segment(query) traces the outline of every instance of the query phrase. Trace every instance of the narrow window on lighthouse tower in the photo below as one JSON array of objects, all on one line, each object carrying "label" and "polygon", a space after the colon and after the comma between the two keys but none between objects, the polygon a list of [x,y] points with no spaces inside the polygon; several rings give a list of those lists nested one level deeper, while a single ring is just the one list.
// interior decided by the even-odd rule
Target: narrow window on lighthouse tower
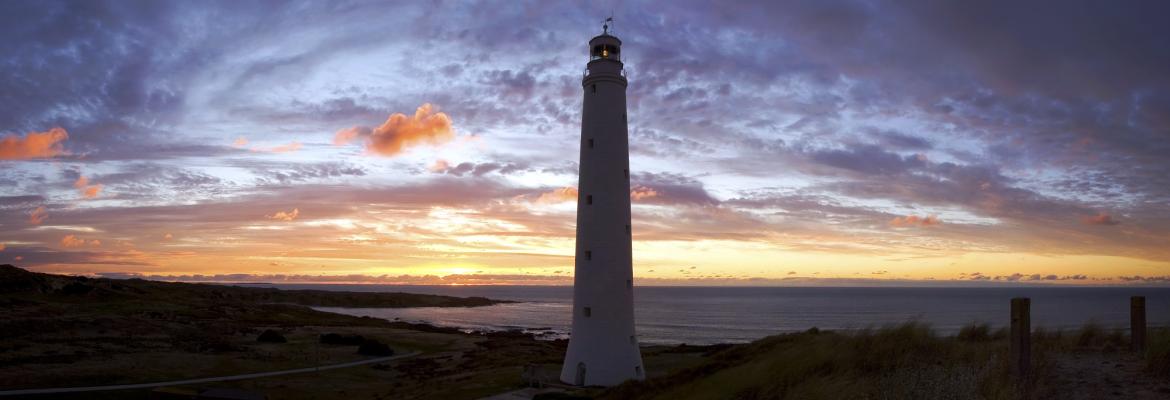
[{"label": "narrow window on lighthouse tower", "polygon": [[591,317],[591,307],[584,307],[583,312],[584,316],[587,317]]},{"label": "narrow window on lighthouse tower", "polygon": [[586,202],[588,205],[592,205],[593,203],[593,196],[591,195],[587,195],[586,198]]},{"label": "narrow window on lighthouse tower", "polygon": [[631,225],[626,225],[625,227],[627,235],[632,233]]},{"label": "narrow window on lighthouse tower", "polygon": [[632,289],[632,279],[627,279],[626,284],[628,289]]},{"label": "narrow window on lighthouse tower", "polygon": [[594,139],[590,138],[589,140],[588,138],[588,147],[590,148],[594,148]]},{"label": "narrow window on lighthouse tower", "polygon": [[596,84],[592,84],[591,87],[592,94],[597,92],[597,88]]},{"label": "narrow window on lighthouse tower", "polygon": [[585,250],[584,257],[586,261],[591,260],[591,258],[592,252],[587,250],[586,252]]},{"label": "narrow window on lighthouse tower", "polygon": [[629,171],[628,169],[624,169],[624,174],[626,179],[629,179]]}]

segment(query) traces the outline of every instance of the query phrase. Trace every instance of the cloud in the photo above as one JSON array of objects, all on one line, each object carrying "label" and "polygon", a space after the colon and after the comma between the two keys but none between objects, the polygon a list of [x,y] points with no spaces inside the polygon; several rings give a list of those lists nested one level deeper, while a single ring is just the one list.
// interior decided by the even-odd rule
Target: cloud
[{"label": "cloud", "polygon": [[631,198],[638,202],[661,205],[682,205],[715,206],[720,202],[708,193],[701,182],[693,178],[671,173],[642,173],[635,175],[632,179]]},{"label": "cloud", "polygon": [[163,239],[167,241],[172,240],[174,236],[170,233],[166,233],[165,235],[164,233]]},{"label": "cloud", "polygon": [[39,225],[43,222],[48,218],[48,214],[44,206],[39,206],[31,212],[28,220],[30,224],[35,225]]},{"label": "cloud", "polygon": [[6,249],[6,245],[4,243],[0,243],[0,251],[4,251]]},{"label": "cloud", "polygon": [[630,197],[634,201],[641,201],[641,200],[653,198],[658,196],[658,192],[648,187],[644,186],[636,186],[631,189]]},{"label": "cloud", "polygon": [[448,162],[442,159],[438,159],[430,166],[428,168],[429,171],[437,173],[442,173],[446,171],[451,168]]},{"label": "cloud", "polygon": [[454,138],[451,120],[445,113],[435,111],[435,107],[428,102],[418,108],[412,117],[401,113],[394,113],[381,125],[375,128],[356,126],[336,132],[333,141],[334,145],[345,145],[359,139],[364,139],[367,152],[373,154],[390,157],[398,155],[410,147],[425,144],[437,145],[448,142]]},{"label": "cloud", "polygon": [[878,142],[887,147],[898,148],[910,150],[928,150],[933,147],[929,140],[921,137],[909,135],[894,131],[874,131],[870,133]]},{"label": "cloud", "polygon": [[97,247],[101,246],[101,241],[96,239],[87,241],[86,239],[78,237],[74,235],[70,234],[63,237],[60,242],[63,247],[80,247],[84,246]]},{"label": "cloud", "polygon": [[1097,215],[1084,217],[1081,219],[1082,223],[1089,225],[1094,225],[1111,226],[1120,224],[1120,221],[1115,220],[1111,215],[1104,213],[1098,213]]},{"label": "cloud", "polygon": [[297,141],[293,141],[289,143],[272,147],[248,146],[249,141],[244,137],[239,137],[233,141],[232,146],[233,148],[246,149],[252,152],[263,153],[274,153],[278,154],[283,153],[288,153],[297,151],[303,148],[303,144]]},{"label": "cloud", "polygon": [[316,180],[329,180],[338,178],[366,176],[367,171],[359,166],[338,162],[307,163],[298,161],[290,164],[282,161],[278,163],[258,162],[246,164],[248,169],[261,176],[262,182],[274,181],[284,184],[303,181]]},{"label": "cloud", "polygon": [[1132,276],[1120,276],[1119,279],[1126,282],[1136,282],[1155,283],[1170,282],[1170,275],[1160,276],[1145,276],[1136,275]]},{"label": "cloud", "polygon": [[74,183],[74,187],[79,190],[84,198],[91,199],[98,197],[102,189],[102,185],[98,184],[89,184],[89,179],[83,176],[79,176],[77,180]]},{"label": "cloud", "polygon": [[61,245],[65,247],[77,247],[85,245],[85,240],[77,238],[73,235],[65,235],[61,240]]},{"label": "cloud", "polygon": [[279,211],[272,215],[268,215],[267,218],[283,221],[291,221],[295,219],[299,216],[299,209],[295,207],[292,211],[288,212],[283,211]]},{"label": "cloud", "polygon": [[1088,276],[1083,274],[1065,275],[1048,274],[1044,275],[1036,273],[1030,274],[1018,273],[1013,273],[1009,275],[999,275],[995,276],[985,275],[979,272],[975,272],[970,274],[960,274],[959,280],[986,281],[1006,281],[1011,282],[1030,281],[1034,282],[1051,281],[1078,281],[1091,280]]},{"label": "cloud", "polygon": [[301,143],[294,141],[287,144],[283,145],[276,146],[265,150],[263,149],[258,151],[264,151],[272,153],[285,153],[294,152],[301,149],[303,146]]},{"label": "cloud", "polygon": [[48,131],[42,132],[30,132],[22,138],[17,135],[7,135],[0,139],[0,160],[19,160],[41,158],[49,158],[66,154],[61,143],[69,137],[65,129],[58,127],[54,127]]},{"label": "cloud", "polygon": [[542,193],[536,201],[538,203],[547,204],[577,201],[578,197],[578,189],[574,187],[561,187],[548,192]]},{"label": "cloud", "polygon": [[479,163],[465,162],[452,166],[445,161],[441,160],[437,162],[429,168],[432,172],[438,173],[442,173],[455,176],[463,176],[465,175],[478,177],[486,175],[493,172],[498,174],[505,175],[529,170],[527,163],[503,163],[491,162]]},{"label": "cloud", "polygon": [[920,226],[924,227],[935,226],[941,224],[941,220],[938,219],[937,216],[932,215],[924,217],[919,217],[914,215],[910,215],[905,217],[896,217],[890,221],[890,225],[897,227],[907,227]]}]

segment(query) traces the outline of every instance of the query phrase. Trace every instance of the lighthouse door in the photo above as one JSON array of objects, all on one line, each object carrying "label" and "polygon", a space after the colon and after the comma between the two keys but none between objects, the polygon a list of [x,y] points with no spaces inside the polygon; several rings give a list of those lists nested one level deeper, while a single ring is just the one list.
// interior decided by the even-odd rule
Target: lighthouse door
[{"label": "lighthouse door", "polygon": [[579,362],[577,366],[577,370],[574,384],[577,386],[585,386],[586,367],[585,363]]}]

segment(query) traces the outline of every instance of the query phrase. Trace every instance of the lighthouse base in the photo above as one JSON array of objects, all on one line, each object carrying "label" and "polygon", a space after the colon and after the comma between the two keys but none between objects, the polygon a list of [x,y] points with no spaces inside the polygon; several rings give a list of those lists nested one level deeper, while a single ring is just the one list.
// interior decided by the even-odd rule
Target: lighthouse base
[{"label": "lighthouse base", "polygon": [[604,346],[593,347],[582,344],[574,346],[575,342],[572,338],[561,371],[560,380],[564,383],[576,386],[615,386],[629,380],[643,380],[645,376],[639,349],[636,344],[632,345],[627,341],[623,341],[624,345],[605,348]]}]

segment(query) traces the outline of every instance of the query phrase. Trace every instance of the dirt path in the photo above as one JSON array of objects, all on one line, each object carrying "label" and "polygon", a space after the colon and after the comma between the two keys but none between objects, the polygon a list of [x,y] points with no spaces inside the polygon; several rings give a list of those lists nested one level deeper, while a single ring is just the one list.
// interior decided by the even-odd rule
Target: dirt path
[{"label": "dirt path", "polygon": [[1120,353],[1083,352],[1062,354],[1057,357],[1055,372],[1056,376],[1055,389],[1059,394],[1058,398],[1069,400],[1086,400],[1109,399],[1159,400],[1170,399],[1170,379],[1158,379],[1142,373],[1143,365],[1139,359],[1130,354]]}]

